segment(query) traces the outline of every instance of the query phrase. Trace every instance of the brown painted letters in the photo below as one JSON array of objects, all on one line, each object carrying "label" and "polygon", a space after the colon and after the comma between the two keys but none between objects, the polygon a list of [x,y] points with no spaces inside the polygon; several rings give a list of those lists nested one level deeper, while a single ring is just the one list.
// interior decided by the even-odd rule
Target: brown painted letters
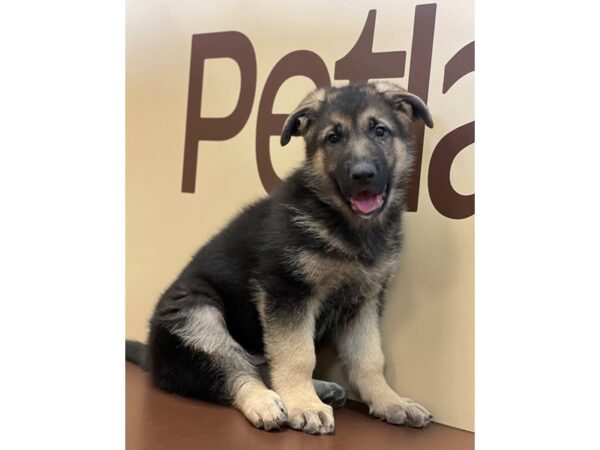
[{"label": "brown painted letters", "polygon": [[[182,192],[191,193],[195,191],[198,145],[201,140],[223,141],[232,138],[245,126],[253,104],[256,90],[256,57],[250,40],[242,33],[232,31],[219,33],[198,34],[193,36],[189,86],[182,186]],[[270,72],[260,98],[256,128],[256,161],[261,182],[267,192],[271,192],[280,181],[273,168],[270,153],[270,136],[279,136],[286,114],[273,114],[272,108],[279,89],[286,79],[296,76],[308,77],[317,87],[330,86],[330,77],[324,62],[316,53],[306,50],[299,50],[283,56]],[[454,190],[450,182],[450,169],[455,156],[464,148],[474,142],[474,121],[449,132],[436,146],[432,155],[428,173],[428,188],[433,205],[440,213],[449,218],[461,219],[474,215],[474,194],[465,197]],[[372,52],[375,29],[376,10],[371,10],[356,42],[349,52],[335,63],[334,79],[355,82],[384,78],[399,78],[405,75],[406,51]],[[234,111],[226,118],[208,118],[199,116],[202,97],[204,61],[210,58],[231,58],[239,65],[241,73],[240,97]],[[427,102],[428,98],[437,4],[425,4],[415,7],[414,27],[407,89]],[[446,93],[459,79],[474,70],[474,41],[462,48],[446,65],[442,92]],[[421,122],[414,124],[416,160],[407,196],[407,211],[417,211],[419,198],[423,144],[425,129]]]}]

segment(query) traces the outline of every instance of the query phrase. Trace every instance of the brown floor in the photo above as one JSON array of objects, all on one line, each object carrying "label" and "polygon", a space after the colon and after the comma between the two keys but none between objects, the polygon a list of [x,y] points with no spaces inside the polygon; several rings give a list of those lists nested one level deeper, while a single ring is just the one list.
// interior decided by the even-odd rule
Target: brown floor
[{"label": "brown floor", "polygon": [[255,450],[279,449],[286,450],[306,449],[349,450],[356,449],[379,450],[469,450],[474,448],[474,434],[442,425],[433,423],[424,430],[390,425],[370,417],[364,405],[352,401],[344,408],[335,410],[336,431],[334,435],[322,436],[313,436],[287,429],[277,432],[266,432],[253,428],[239,412],[231,408],[183,398],[165,393],[151,386],[148,375],[132,364],[126,362],[126,449],[131,450]]}]

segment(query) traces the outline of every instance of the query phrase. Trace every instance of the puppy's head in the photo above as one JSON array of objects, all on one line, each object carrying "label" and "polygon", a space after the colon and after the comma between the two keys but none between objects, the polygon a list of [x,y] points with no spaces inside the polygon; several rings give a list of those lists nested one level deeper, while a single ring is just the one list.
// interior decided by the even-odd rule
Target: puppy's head
[{"label": "puppy's head", "polygon": [[281,145],[286,145],[292,136],[303,136],[306,142],[306,166],[311,186],[325,202],[339,209],[353,220],[365,221],[384,214],[387,206],[391,203],[401,201],[404,182],[411,165],[413,141],[411,126],[412,120],[423,120],[428,127],[433,127],[432,118],[426,105],[419,97],[394,84],[387,82],[376,82],[367,84],[317,89],[307,96],[285,122],[281,137]]}]

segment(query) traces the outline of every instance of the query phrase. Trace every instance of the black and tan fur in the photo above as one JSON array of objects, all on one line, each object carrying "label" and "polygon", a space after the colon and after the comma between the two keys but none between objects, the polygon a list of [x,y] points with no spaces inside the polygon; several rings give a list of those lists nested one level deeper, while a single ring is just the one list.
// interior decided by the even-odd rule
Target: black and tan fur
[{"label": "black and tan fur", "polygon": [[[133,342],[127,343],[127,358],[149,370],[156,385],[176,394],[228,404],[238,408],[255,426],[269,430],[285,425],[316,435],[334,432],[333,407],[343,403],[345,396],[340,385],[311,379],[315,363],[315,348],[326,342],[334,342],[353,388],[369,406],[372,414],[391,423],[423,427],[432,419],[427,409],[396,394],[384,379],[379,323],[386,287],[394,271],[401,245],[400,230],[405,189],[413,155],[412,121],[419,119],[432,126],[429,110],[419,98],[388,82],[316,90],[307,96],[284,125],[280,142],[285,146],[292,136],[303,136],[307,145],[305,163],[282,182],[272,195],[248,207],[201,249],[159,300],[151,320],[148,346]],[[376,210],[365,214],[355,207],[361,197],[384,203]],[[262,354],[267,364],[260,364]]]}]

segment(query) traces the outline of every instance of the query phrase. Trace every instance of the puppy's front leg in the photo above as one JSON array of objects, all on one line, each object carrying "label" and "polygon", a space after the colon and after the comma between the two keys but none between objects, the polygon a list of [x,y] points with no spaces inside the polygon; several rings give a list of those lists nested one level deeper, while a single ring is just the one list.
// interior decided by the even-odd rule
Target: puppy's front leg
[{"label": "puppy's front leg", "polygon": [[316,361],[314,345],[314,339],[315,319],[314,314],[309,311],[301,316],[302,320],[295,320],[291,321],[276,317],[269,317],[263,320],[265,349],[270,362],[272,388],[281,398],[288,412],[288,425],[292,428],[312,434],[328,434],[334,431],[333,409],[318,398],[313,384],[312,375]]},{"label": "puppy's front leg", "polygon": [[377,303],[374,299],[364,304],[359,312],[337,337],[336,342],[342,362],[347,370],[349,381],[357,390],[362,400],[370,406],[370,413],[390,423],[401,425],[405,424],[415,427],[425,427],[430,421],[432,416],[425,408],[409,399],[400,397],[388,384],[384,376],[384,356],[382,350]]}]

